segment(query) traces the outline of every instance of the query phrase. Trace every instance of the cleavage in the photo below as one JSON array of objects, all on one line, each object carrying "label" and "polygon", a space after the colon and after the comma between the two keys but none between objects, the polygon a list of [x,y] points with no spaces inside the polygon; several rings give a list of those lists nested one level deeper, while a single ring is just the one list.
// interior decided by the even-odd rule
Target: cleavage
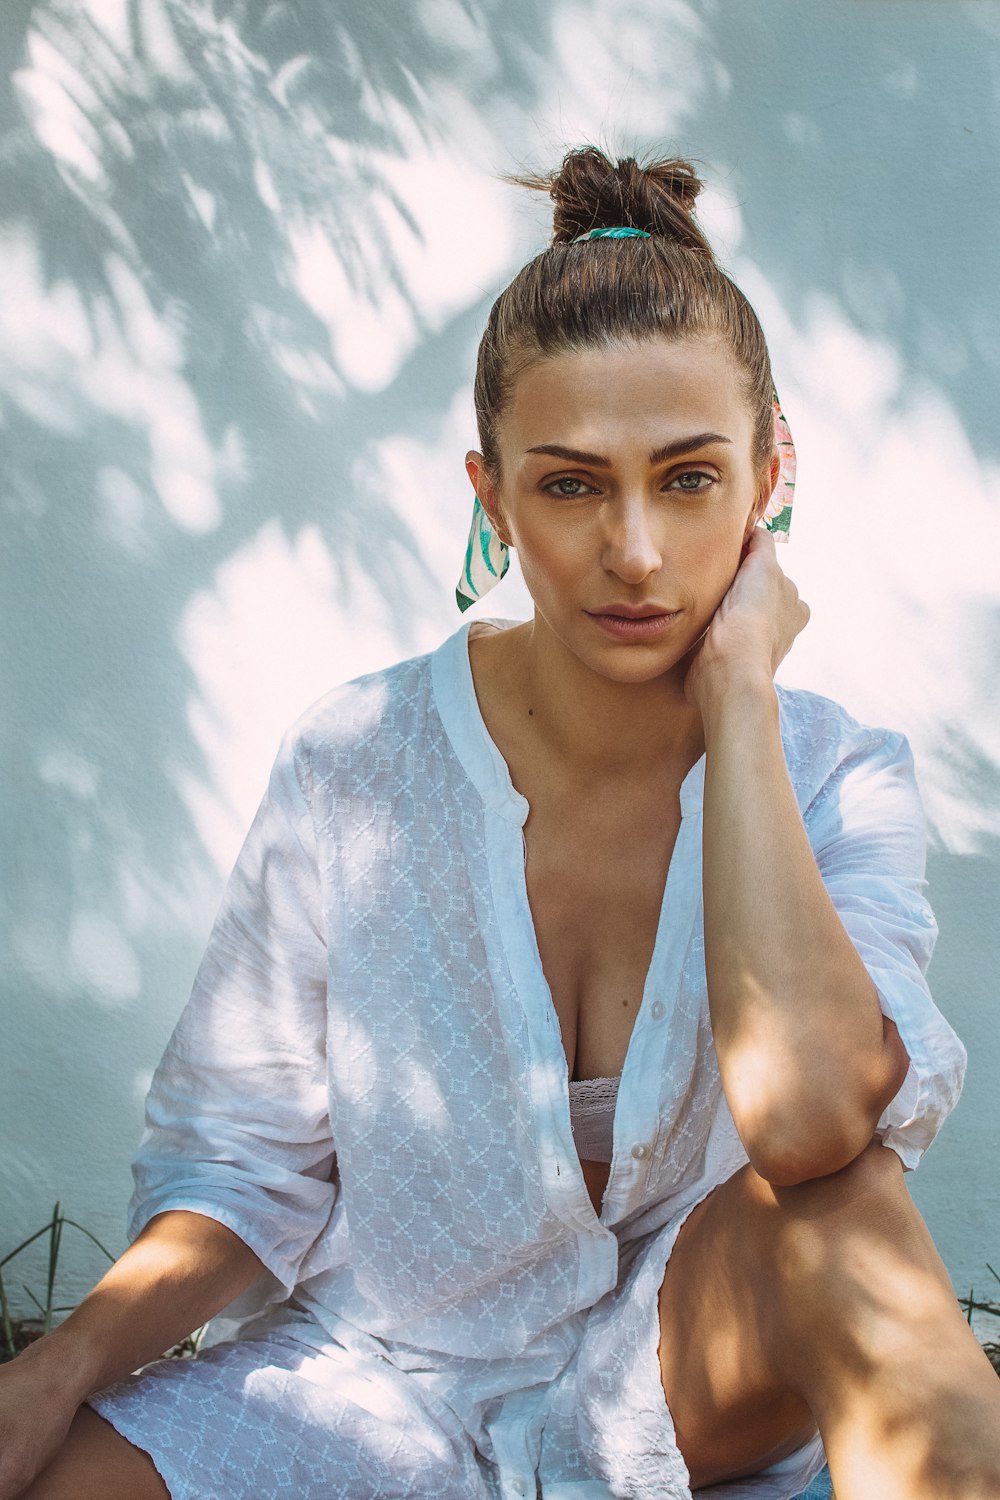
[{"label": "cleavage", "polygon": [[622,798],[620,806],[602,806],[599,814],[577,807],[573,817],[554,805],[544,814],[533,804],[524,828],[526,854],[525,881],[540,960],[558,1019],[571,1080],[620,1075],[654,953],[668,868],[680,823],[679,798],[675,792],[674,805],[658,799],[655,808]]}]

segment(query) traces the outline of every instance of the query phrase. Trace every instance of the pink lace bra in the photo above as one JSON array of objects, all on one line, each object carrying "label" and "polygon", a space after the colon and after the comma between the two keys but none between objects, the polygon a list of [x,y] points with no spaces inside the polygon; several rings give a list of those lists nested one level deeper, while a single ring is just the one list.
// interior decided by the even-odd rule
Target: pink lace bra
[{"label": "pink lace bra", "polygon": [[613,1144],[613,1121],[620,1080],[618,1076],[569,1082],[569,1098],[571,1122],[575,1145],[580,1159],[607,1163],[611,1163]]}]

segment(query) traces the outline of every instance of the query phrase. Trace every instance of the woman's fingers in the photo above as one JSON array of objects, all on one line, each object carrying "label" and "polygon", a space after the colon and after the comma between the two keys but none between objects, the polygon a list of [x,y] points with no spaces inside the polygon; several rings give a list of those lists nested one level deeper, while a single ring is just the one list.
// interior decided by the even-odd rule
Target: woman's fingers
[{"label": "woman's fingers", "polygon": [[772,677],[812,615],[793,580],[785,574],[777,559],[775,538],[761,525],[752,532],[744,548],[743,558],[730,586],[716,610],[694,653],[685,681],[685,694],[697,707],[707,675],[736,669],[737,680],[756,669],[768,671]]}]

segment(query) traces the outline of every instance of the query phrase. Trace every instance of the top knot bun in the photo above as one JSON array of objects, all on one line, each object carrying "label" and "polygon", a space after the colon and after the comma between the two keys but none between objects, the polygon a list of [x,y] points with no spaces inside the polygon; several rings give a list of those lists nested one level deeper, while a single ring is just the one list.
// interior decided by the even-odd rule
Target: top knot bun
[{"label": "top knot bun", "polygon": [[690,162],[682,159],[660,159],[641,165],[632,156],[613,161],[593,145],[568,152],[559,168],[551,173],[507,178],[514,184],[548,192],[554,201],[552,245],[567,244],[589,230],[622,226],[643,230],[714,259],[713,251],[693,216],[694,203],[704,186]]},{"label": "top knot bun", "polygon": [[[521,375],[534,361],[586,349],[598,350],[650,340],[718,339],[728,346],[740,371],[753,426],[752,454],[762,473],[775,456],[772,372],[763,331],[751,304],[718,262],[692,211],[703,184],[689,161],[671,158],[640,163],[630,156],[614,161],[590,145],[569,151],[558,169],[543,175],[506,177],[506,181],[549,193],[555,205],[552,245],[525,264],[494,302],[478,351],[474,394],[484,469],[499,485],[502,481],[500,432]],[[573,241],[589,231],[631,227],[649,236]]]}]

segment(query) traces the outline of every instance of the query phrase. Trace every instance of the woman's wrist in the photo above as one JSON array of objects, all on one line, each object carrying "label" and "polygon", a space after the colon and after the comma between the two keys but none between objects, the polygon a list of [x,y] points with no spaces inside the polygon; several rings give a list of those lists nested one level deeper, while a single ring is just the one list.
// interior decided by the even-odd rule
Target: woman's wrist
[{"label": "woman's wrist", "polygon": [[750,666],[742,662],[721,662],[702,674],[699,682],[698,705],[701,713],[707,746],[713,730],[734,714],[741,715],[763,710],[777,714],[777,695],[773,678],[763,667]]},{"label": "woman's wrist", "polygon": [[64,1323],[24,1348],[8,1368],[36,1383],[42,1398],[58,1405],[78,1406],[91,1394],[100,1388],[100,1373],[101,1358],[99,1352],[89,1346],[86,1336]]}]

